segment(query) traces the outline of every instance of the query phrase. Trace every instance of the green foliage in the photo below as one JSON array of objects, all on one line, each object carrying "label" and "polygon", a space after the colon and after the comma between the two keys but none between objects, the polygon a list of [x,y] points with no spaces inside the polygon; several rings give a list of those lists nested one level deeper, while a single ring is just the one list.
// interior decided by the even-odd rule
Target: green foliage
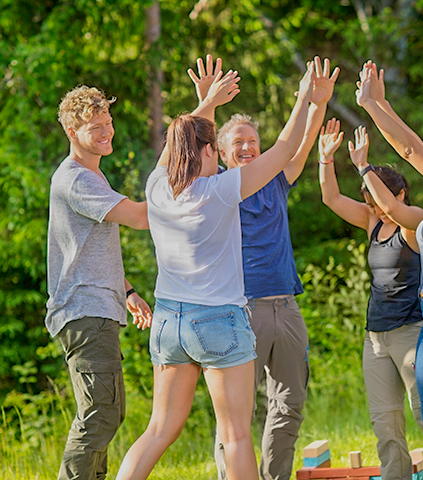
[{"label": "green foliage", "polygon": [[328,263],[324,268],[310,264],[301,277],[304,285],[305,293],[298,301],[307,325],[309,334],[311,377],[309,392],[311,396],[326,395],[337,403],[353,400],[355,392],[364,395],[364,385],[361,369],[361,354],[364,335],[365,315],[370,284],[370,279],[366,267],[365,244],[356,245],[355,241],[350,241],[347,246],[350,256],[347,264],[336,263],[331,256]]},{"label": "green foliage", "polygon": [[[340,106],[369,126],[371,159],[375,163],[394,163],[399,160],[363,111],[355,105],[354,91],[357,73],[363,62],[370,57],[386,70],[387,95],[394,107],[418,133],[423,134],[423,112],[414,106],[423,99],[422,13],[423,2],[365,2],[365,18],[360,19],[352,1],[335,2],[303,0],[238,0],[199,2],[184,0],[161,1],[161,35],[158,45],[150,49],[145,46],[146,9],[153,1],[121,0],[3,0],[0,21],[0,201],[0,399],[14,389],[28,395],[41,395],[52,390],[48,377],[58,382],[63,372],[60,346],[50,339],[43,325],[46,297],[46,270],[45,266],[49,178],[67,152],[68,142],[56,119],[56,108],[64,93],[78,83],[94,85],[119,98],[112,110],[116,131],[113,155],[102,160],[102,167],[114,188],[136,200],[142,200],[145,181],[156,160],[150,146],[147,103],[149,68],[159,65],[163,72],[164,123],[168,123],[176,114],[193,109],[196,104],[193,86],[185,70],[195,65],[196,58],[208,52],[223,58],[224,69],[236,68],[242,76],[241,93],[231,104],[216,113],[219,126],[235,111],[246,112],[259,122],[263,150],[270,147],[289,115],[305,62],[317,54],[341,66],[341,74],[326,116],[340,115],[347,139],[357,124],[341,112]],[[307,290],[300,302],[309,327],[312,346],[311,357],[314,368],[311,393],[336,388],[324,373],[328,364],[339,386],[353,384],[362,389],[359,368],[367,288],[361,246],[347,250],[345,239],[354,238],[358,245],[364,241],[364,234],[346,224],[320,203],[316,162],[310,161],[289,199],[291,234],[299,268]],[[156,268],[150,234],[122,228],[122,249],[127,276],[139,292],[152,304]],[[126,382],[150,398],[152,386],[148,354],[148,334],[130,326],[122,332]],[[345,145],[337,153],[336,166],[342,192],[358,199],[359,179],[349,161]],[[401,167],[415,192],[414,203],[423,205],[420,176],[401,161]]]}]

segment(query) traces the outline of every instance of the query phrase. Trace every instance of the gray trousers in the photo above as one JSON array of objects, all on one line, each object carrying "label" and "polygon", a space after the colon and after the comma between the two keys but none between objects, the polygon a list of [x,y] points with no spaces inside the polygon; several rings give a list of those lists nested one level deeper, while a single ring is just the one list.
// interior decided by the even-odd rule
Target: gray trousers
[{"label": "gray trousers", "polygon": [[105,478],[107,470],[107,447],[125,417],[125,395],[121,362],[122,357],[120,348],[119,333],[120,327],[118,322],[102,318],[86,317],[69,322],[58,335],[65,352],[77,405],[77,412],[70,429],[58,477],[59,480],[101,480]]},{"label": "gray trousers", "polygon": [[[306,326],[294,296],[278,299],[256,299],[249,302],[252,311],[251,326],[257,338],[256,352],[258,356],[255,362],[255,393],[265,371],[267,386],[267,412],[262,441],[262,456],[260,466],[260,476],[262,480],[289,480],[291,474],[296,442],[303,417],[301,413],[307,396],[307,385],[309,373],[308,356],[308,338]],[[216,437],[215,455],[219,480],[225,480],[226,476],[223,447],[218,437]]]},{"label": "gray trousers", "polygon": [[368,397],[370,416],[374,432],[378,440],[377,447],[379,458],[381,462],[381,475],[383,480],[412,480],[412,466],[405,435],[404,399],[406,392],[416,422],[423,433],[423,426],[421,414],[421,406],[415,378],[415,359],[417,342],[423,322],[415,322],[387,332],[366,332],[363,353],[363,366],[364,378]]}]

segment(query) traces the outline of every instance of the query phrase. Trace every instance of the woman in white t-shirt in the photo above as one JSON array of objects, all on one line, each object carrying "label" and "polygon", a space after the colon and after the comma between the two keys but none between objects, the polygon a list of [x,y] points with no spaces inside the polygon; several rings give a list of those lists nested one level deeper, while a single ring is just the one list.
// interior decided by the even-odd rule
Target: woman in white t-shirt
[{"label": "woman in white t-shirt", "polygon": [[[118,473],[118,480],[145,479],[168,446],[178,438],[190,411],[198,378],[203,370],[213,403],[220,437],[224,445],[228,480],[258,480],[257,466],[251,437],[250,426],[254,395],[254,336],[246,314],[243,282],[240,223],[238,205],[244,199],[259,190],[281,171],[297,151],[304,133],[310,96],[313,87],[314,71],[312,63],[301,81],[297,101],[290,118],[274,146],[248,165],[218,174],[218,155],[214,122],[200,116],[184,115],[176,119],[168,129],[166,149],[147,182],[146,193],[148,205],[150,230],[154,240],[159,271],[155,290],[156,302],[150,338],[150,351],[154,368],[154,396],[152,416],[148,428],[129,450]],[[218,73],[205,101],[213,109],[234,97],[234,77]]]}]

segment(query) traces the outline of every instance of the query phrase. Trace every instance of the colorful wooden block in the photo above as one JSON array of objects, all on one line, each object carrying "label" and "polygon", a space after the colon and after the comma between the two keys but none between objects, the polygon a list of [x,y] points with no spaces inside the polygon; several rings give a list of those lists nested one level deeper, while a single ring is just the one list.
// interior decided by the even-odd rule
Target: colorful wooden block
[{"label": "colorful wooden block", "polygon": [[413,473],[417,473],[423,471],[423,460],[415,464],[413,461]]},{"label": "colorful wooden block", "polygon": [[353,468],[359,468],[362,466],[361,459],[361,451],[352,451],[354,452],[349,452],[350,467]]},{"label": "colorful wooden block", "polygon": [[423,470],[421,471],[420,471],[416,473],[412,474],[412,480],[423,480]]},{"label": "colorful wooden block", "polygon": [[318,467],[329,459],[330,459],[330,452],[331,451],[327,450],[324,452],[316,457],[304,457],[303,459],[303,463],[304,467]]},{"label": "colorful wooden block", "polygon": [[328,440],[318,440],[313,442],[307,446],[303,449],[303,457],[306,458],[314,458],[319,456],[329,449],[329,444]]},{"label": "colorful wooden block", "polygon": [[318,468],[327,468],[331,467],[331,460],[329,459],[327,460],[323,463],[316,467],[316,468],[320,469]]}]

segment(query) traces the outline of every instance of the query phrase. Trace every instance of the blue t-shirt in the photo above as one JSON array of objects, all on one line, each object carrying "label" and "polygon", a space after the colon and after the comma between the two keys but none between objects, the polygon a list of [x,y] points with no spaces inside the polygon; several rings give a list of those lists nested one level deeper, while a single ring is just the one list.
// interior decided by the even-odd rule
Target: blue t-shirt
[{"label": "blue t-shirt", "polygon": [[292,185],[287,182],[283,171],[263,188],[243,201],[240,205],[240,211],[242,234],[242,247],[245,291],[245,295],[248,299],[265,297],[274,295],[297,294],[303,293],[303,289],[296,270],[288,223],[287,199],[290,189],[296,186],[296,182]]}]

